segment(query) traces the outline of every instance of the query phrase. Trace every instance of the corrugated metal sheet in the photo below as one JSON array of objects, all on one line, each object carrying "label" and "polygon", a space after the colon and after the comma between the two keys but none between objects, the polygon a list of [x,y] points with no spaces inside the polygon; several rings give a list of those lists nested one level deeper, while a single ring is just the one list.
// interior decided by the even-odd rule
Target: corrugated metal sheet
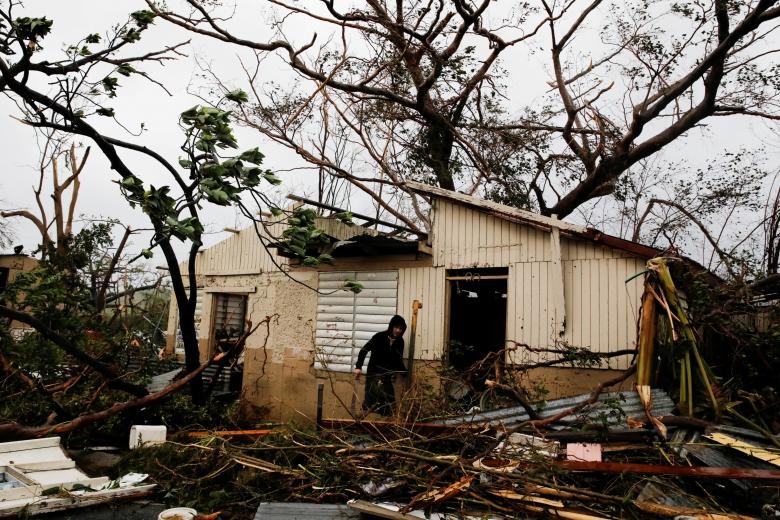
[{"label": "corrugated metal sheet", "polygon": [[[319,291],[315,344],[317,352],[315,368],[343,372],[349,372],[353,370],[359,349],[376,333],[386,329],[391,317],[397,312],[398,271],[387,271],[365,272],[356,271],[346,272],[323,272],[319,274]],[[343,288],[345,280],[356,280],[363,285],[362,291],[357,294]]]},{"label": "corrugated metal sheet", "polygon": [[337,504],[290,503],[262,503],[258,507],[253,520],[308,520],[312,519],[321,520],[359,520],[365,517],[358,512],[352,510],[345,505]]},{"label": "corrugated metal sheet", "polygon": [[[570,416],[560,420],[560,424],[567,424],[587,422],[605,422],[612,426],[620,426],[626,423],[625,417],[641,418],[645,416],[644,408],[636,392],[632,391],[604,393],[600,395],[597,402]],[[523,408],[518,406],[458,417],[441,421],[442,424],[486,423],[492,426],[502,425],[509,427],[529,420],[529,416]],[[547,401],[538,414],[542,418],[551,417],[569,408],[588,400],[590,395],[585,394],[573,397]],[[666,393],[659,389],[652,389],[652,415],[657,416],[664,416],[672,414],[675,405]]]}]

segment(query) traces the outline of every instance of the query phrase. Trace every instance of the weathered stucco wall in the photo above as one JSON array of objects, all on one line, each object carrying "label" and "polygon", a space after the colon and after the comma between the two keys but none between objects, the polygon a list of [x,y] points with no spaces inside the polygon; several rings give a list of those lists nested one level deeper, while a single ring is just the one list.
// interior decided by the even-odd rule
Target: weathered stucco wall
[{"label": "weathered stucco wall", "polygon": [[[7,283],[12,283],[20,274],[33,270],[38,264],[38,259],[24,255],[8,254],[0,255],[0,268],[4,268],[8,269]],[[17,330],[21,332],[26,332],[21,329],[30,329],[30,326],[15,320],[12,320],[9,327],[12,330]]]}]

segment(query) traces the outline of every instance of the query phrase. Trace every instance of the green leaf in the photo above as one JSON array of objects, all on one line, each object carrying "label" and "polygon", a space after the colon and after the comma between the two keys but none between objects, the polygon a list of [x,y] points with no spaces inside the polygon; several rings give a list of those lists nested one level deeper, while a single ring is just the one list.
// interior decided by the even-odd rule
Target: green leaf
[{"label": "green leaf", "polygon": [[363,289],[363,284],[357,281],[347,279],[344,283],[344,288],[354,293],[355,294],[359,294]]},{"label": "green leaf", "polygon": [[103,116],[110,117],[114,117],[115,113],[113,108],[108,108],[102,107],[96,110],[96,114]]},{"label": "green leaf", "polygon": [[270,172],[266,172],[268,173],[263,174],[264,179],[273,185],[277,185],[281,184],[282,181],[272,173]]},{"label": "green leaf", "polygon": [[211,190],[206,192],[208,199],[212,202],[219,205],[225,205],[229,202],[229,198],[228,194],[224,191],[219,189]]},{"label": "green leaf", "polygon": [[96,44],[100,42],[101,38],[100,34],[94,33],[92,33],[85,37],[84,41],[88,44]]},{"label": "green leaf", "polygon": [[150,249],[143,249],[141,252],[141,254],[144,258],[149,259],[153,257],[153,251]]},{"label": "green leaf", "polygon": [[336,214],[335,217],[341,221],[347,223],[352,223],[353,218],[353,214],[351,212],[345,211],[346,212],[341,212]]},{"label": "green leaf", "polygon": [[245,151],[238,156],[238,159],[252,163],[257,165],[261,165],[264,159],[264,153],[260,152],[258,148],[253,148]]},{"label": "green leaf", "polygon": [[128,29],[123,31],[120,35],[126,42],[133,43],[139,41],[141,37],[140,31],[135,29]]},{"label": "green leaf", "polygon": [[47,35],[51,30],[53,23],[54,22],[44,17],[38,18],[22,17],[14,20],[14,28],[18,36],[24,40],[37,40]]},{"label": "green leaf", "polygon": [[101,82],[104,89],[109,96],[110,97],[116,97],[116,90],[118,86],[118,79],[113,77],[107,76]]},{"label": "green leaf", "polygon": [[145,28],[154,21],[155,15],[152,11],[146,10],[140,10],[130,14],[130,16],[135,23],[141,28]]},{"label": "green leaf", "polygon": [[248,102],[248,96],[246,92],[240,89],[238,89],[227,93],[225,97],[229,100],[240,104]]},{"label": "green leaf", "polygon": [[179,159],[178,162],[181,167],[184,168],[188,169],[191,168],[192,164],[192,162],[186,159]]},{"label": "green leaf", "polygon": [[124,63],[118,66],[116,70],[117,72],[118,73],[124,76],[128,76],[137,71],[131,65]]}]

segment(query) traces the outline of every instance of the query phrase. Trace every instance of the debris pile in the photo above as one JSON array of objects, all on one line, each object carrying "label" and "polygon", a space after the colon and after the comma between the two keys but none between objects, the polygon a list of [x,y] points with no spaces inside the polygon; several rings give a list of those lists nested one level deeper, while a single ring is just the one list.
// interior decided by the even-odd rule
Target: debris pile
[{"label": "debris pile", "polygon": [[[516,516],[552,516],[582,520],[629,517],[644,518],[689,516],[697,518],[736,519],[762,516],[776,507],[780,485],[780,451],[759,433],[745,429],[701,423],[701,428],[669,426],[669,440],[663,440],[646,419],[643,428],[628,428],[640,419],[610,424],[581,422],[576,429],[556,423],[545,429],[527,429],[520,424],[509,428],[500,423],[400,424],[389,422],[354,422],[348,427],[310,431],[287,428],[245,434],[201,436],[138,450],[125,463],[154,475],[154,479],[179,503],[209,511],[232,504],[222,518],[247,518],[262,504],[283,503],[335,504],[386,518],[510,518]],[[580,409],[580,417],[597,417],[602,403]],[[624,398],[629,405],[637,399],[636,395]]]},{"label": "debris pile", "polygon": [[7,518],[66,510],[110,502],[120,499],[137,498],[150,495],[155,485],[143,483],[148,475],[129,473],[115,480],[104,477],[90,477],[76,467],[75,462],[61,449],[59,436],[38,439],[0,443],[0,518]]}]

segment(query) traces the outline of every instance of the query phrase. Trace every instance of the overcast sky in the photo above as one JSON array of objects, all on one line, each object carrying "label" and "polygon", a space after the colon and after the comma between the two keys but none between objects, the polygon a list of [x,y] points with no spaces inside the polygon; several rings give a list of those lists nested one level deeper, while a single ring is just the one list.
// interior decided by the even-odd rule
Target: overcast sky
[{"label": "overcast sky", "polygon": [[[92,117],[91,123],[105,129],[108,135],[145,145],[158,151],[174,163],[181,154],[179,148],[183,135],[177,123],[180,112],[202,102],[188,92],[204,82],[195,76],[197,71],[196,60],[209,63],[222,73],[228,83],[235,81],[237,87],[242,77],[234,50],[203,38],[196,38],[184,51],[189,56],[160,65],[151,62],[140,67],[166,86],[172,96],[139,77],[121,78],[117,98],[106,103],[115,109],[119,121],[132,132],[138,133],[143,122],[145,130],[139,137],[132,136],[107,119]],[[146,7],[143,1],[101,2],[93,0],[31,0],[25,2],[25,8],[16,12],[17,16],[46,16],[54,21],[52,33],[46,38],[44,51],[48,59],[61,53],[61,49],[93,32],[104,34],[112,25],[125,21],[128,13]],[[37,183],[40,152],[33,130],[8,117],[19,113],[9,99],[0,97],[0,156],[2,163],[0,174],[0,209],[35,208],[32,186]],[[118,176],[108,168],[108,162],[93,145],[83,176],[77,212],[86,216],[117,218],[134,228],[144,228],[150,226],[144,215],[130,207],[121,195],[115,182]],[[298,162],[288,151],[261,140],[257,132],[236,128],[240,149],[246,149],[258,146],[267,155],[266,166],[274,170],[285,169]],[[162,22],[157,22],[146,34],[135,54],[188,40],[193,36]],[[211,244],[227,236],[221,229],[235,226],[240,220],[234,209],[209,206],[203,216],[209,232],[205,242]],[[158,178],[158,185],[171,182],[157,165],[137,154],[123,153],[130,165],[138,169],[141,178],[153,185]],[[28,252],[39,240],[39,235],[32,225],[21,219],[15,219],[14,228],[17,244],[23,244]],[[308,192],[314,184],[308,175],[283,175],[285,181],[283,192]],[[284,80],[284,70],[271,68],[265,74],[277,80]],[[262,37],[258,29],[262,23],[251,23],[253,36]],[[147,239],[135,238],[136,245],[139,250]]]},{"label": "overcast sky", "polygon": [[[164,64],[145,64],[142,69],[166,85],[171,96],[140,78],[120,78],[118,97],[110,103],[122,124],[133,132],[138,132],[143,122],[145,129],[140,137],[130,136],[108,119],[92,122],[103,126],[110,135],[146,145],[160,152],[173,162],[178,158],[182,134],[177,124],[179,113],[200,102],[187,91],[203,86],[204,81],[196,76],[196,59],[215,68],[228,84],[245,87],[237,56],[241,51],[207,39],[194,37],[162,21],[157,21],[144,38],[139,48],[149,50],[191,39],[192,43],[185,51],[189,56]],[[127,0],[113,2],[90,0],[26,0],[24,8],[17,11],[16,16],[46,16],[55,21],[52,33],[45,41],[45,54],[51,59],[66,46],[93,32],[104,34],[112,25],[125,21],[128,13],[146,7],[143,1]],[[33,131],[9,117],[18,113],[8,99],[0,97],[0,209],[34,208],[32,187],[37,181],[37,172],[40,156]],[[760,141],[768,142],[769,164],[780,164],[776,139],[764,124],[723,118],[704,131],[694,131],[684,141],[671,146],[666,156],[688,158],[695,162],[741,146],[751,146]],[[118,179],[94,146],[82,180],[78,212],[88,216],[117,218],[135,228],[148,227],[148,222],[140,212],[129,207],[112,181]],[[545,89],[549,77],[540,52],[530,59],[526,51],[509,57],[504,64],[510,72],[509,95],[520,106],[534,102]],[[262,139],[257,132],[237,128],[240,150],[258,146],[266,155],[266,166],[274,170],[287,170],[302,164],[292,153]],[[269,3],[248,0],[241,3],[233,26],[242,34],[257,40],[269,39],[271,35],[264,21]],[[228,236],[221,229],[243,224],[234,209],[211,208],[204,213],[203,219],[210,233],[205,240],[208,246]],[[280,189],[280,197],[289,192],[312,195],[316,181],[313,175],[299,172],[280,175],[284,182]],[[168,182],[155,164],[136,155],[126,154],[128,162],[139,171],[146,182]],[[17,219],[14,225],[17,244],[23,244],[28,251],[38,242],[38,234],[31,225]],[[280,61],[268,61],[261,78],[285,83],[291,77]],[[294,35],[307,42],[313,31],[311,24],[301,24]],[[136,250],[145,247],[144,239],[138,238],[134,243]],[[361,211],[361,201],[352,210]]]}]

